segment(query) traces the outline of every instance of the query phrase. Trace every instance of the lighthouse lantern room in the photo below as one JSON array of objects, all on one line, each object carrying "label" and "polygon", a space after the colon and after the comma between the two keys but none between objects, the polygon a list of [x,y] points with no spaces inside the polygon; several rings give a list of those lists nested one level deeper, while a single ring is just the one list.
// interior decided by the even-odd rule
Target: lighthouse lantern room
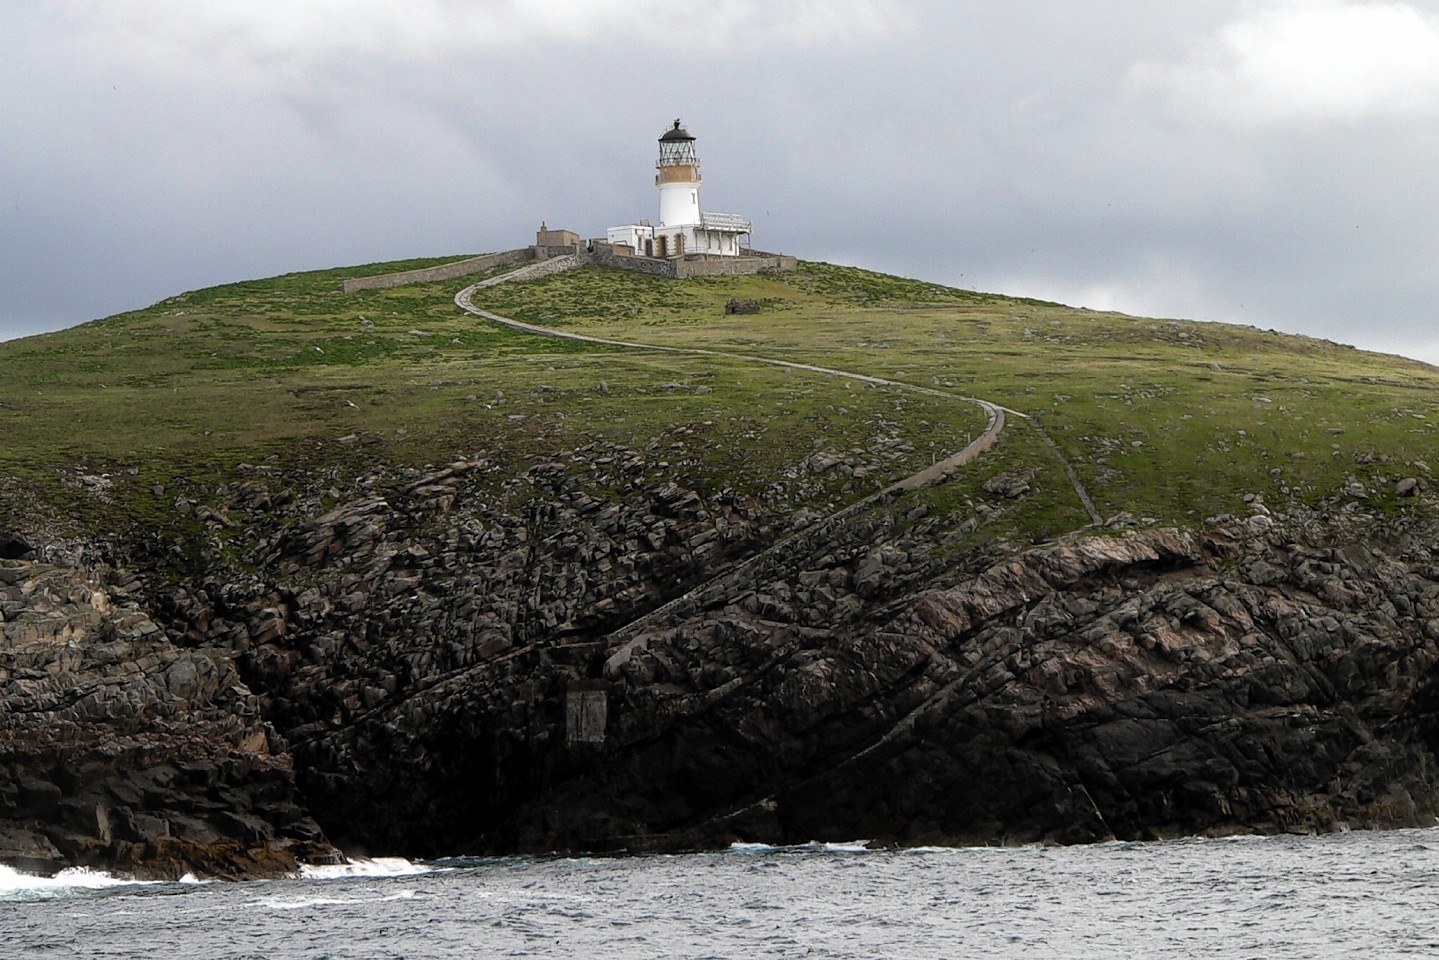
[{"label": "lighthouse lantern room", "polygon": [[687,255],[741,256],[745,251],[741,241],[751,233],[751,223],[738,214],[705,213],[700,206],[699,191],[702,181],[694,137],[677,120],[660,136],[655,181],[659,194],[659,219],[657,225],[644,220],[637,224],[608,228],[607,238],[611,244],[627,246],[636,254],[658,258],[681,257]]}]

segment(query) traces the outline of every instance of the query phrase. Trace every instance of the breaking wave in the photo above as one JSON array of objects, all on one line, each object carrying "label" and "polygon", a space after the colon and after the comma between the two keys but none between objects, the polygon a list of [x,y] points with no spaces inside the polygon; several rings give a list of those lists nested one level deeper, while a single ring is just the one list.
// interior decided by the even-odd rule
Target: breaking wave
[{"label": "breaking wave", "polygon": [[411,876],[432,872],[434,868],[415,863],[406,859],[397,857],[379,857],[375,858],[357,858],[343,864],[333,865],[302,865],[300,875],[304,879],[327,880],[364,877],[394,877]]},{"label": "breaking wave", "polygon": [[110,888],[154,885],[155,881],[140,881],[116,878],[106,873],[82,867],[66,869],[52,876],[42,876],[23,873],[6,866],[0,866],[0,902],[17,902],[65,898]]}]

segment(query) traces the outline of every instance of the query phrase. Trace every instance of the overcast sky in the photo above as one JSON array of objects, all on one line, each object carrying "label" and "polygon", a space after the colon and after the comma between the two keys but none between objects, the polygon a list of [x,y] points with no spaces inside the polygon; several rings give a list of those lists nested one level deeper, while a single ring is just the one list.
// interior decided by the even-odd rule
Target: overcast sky
[{"label": "overcast sky", "polygon": [[68,326],[215,283],[378,260],[491,251],[529,243],[540,220],[596,237],[608,226],[658,214],[652,173],[658,135],[677,116],[696,137],[705,177],[701,205],[753,219],[755,246],[969,287],[1146,315],[1229,321],[1300,332],[1439,362],[1439,1],[1297,0],[692,0],[4,0],[0,19],[0,339]]}]

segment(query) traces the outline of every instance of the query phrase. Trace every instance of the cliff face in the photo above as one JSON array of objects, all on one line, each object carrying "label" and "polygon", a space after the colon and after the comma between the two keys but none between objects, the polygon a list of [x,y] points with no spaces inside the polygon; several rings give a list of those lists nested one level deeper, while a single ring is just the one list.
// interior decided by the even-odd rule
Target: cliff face
[{"label": "cliff face", "polygon": [[[327,849],[317,825],[348,849],[415,855],[565,849],[673,849],[748,840],[783,842],[862,837],[901,843],[1067,842],[1243,831],[1303,831],[1432,823],[1439,806],[1435,716],[1439,653],[1439,538],[1348,511],[1089,536],[1031,548],[958,549],[975,520],[957,523],[880,506],[841,522],[778,525],[746,496],[701,494],[644,477],[624,451],[605,452],[606,483],[587,481],[599,453],[579,453],[521,474],[523,495],[498,504],[478,480],[495,465],[464,461],[399,484],[366,483],[258,536],[241,565],[215,558],[204,577],[102,586],[75,572],[13,560],[6,564],[6,785],[0,785],[6,860],[36,858],[249,875]],[[261,482],[226,492],[231,501],[276,495]]]},{"label": "cliff face", "polygon": [[47,873],[74,864],[118,869],[144,876],[175,878],[187,872],[238,877],[294,872],[298,860],[324,860],[336,855],[296,795],[289,758],[260,714],[258,698],[241,681],[224,649],[180,649],[134,601],[123,577],[107,583],[68,567],[18,560],[0,560],[0,845],[0,862]]}]

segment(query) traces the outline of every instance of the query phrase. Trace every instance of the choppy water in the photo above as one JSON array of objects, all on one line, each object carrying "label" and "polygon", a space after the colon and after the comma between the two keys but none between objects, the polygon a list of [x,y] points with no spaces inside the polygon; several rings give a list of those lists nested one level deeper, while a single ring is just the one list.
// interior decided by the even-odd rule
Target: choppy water
[{"label": "choppy water", "polygon": [[196,960],[513,957],[575,958],[700,958],[1215,957],[1238,958],[1439,956],[1439,830],[1048,848],[947,849],[888,852],[833,845],[798,848],[743,847],[712,854],[623,858],[457,860],[426,864],[386,861],[297,879],[243,884],[134,884],[80,872],[45,881],[0,871],[0,956],[20,958],[184,957]]}]

